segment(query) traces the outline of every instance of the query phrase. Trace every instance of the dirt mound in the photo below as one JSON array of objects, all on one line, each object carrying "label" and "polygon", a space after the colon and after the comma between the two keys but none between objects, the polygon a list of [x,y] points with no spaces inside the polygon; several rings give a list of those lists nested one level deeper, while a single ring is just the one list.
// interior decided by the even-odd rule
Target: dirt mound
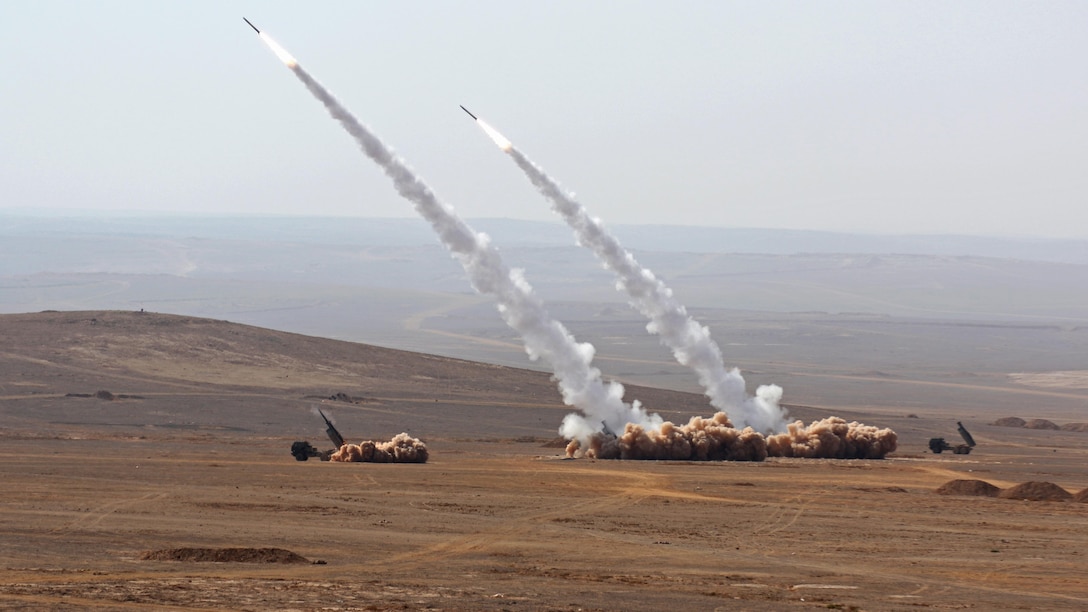
[{"label": "dirt mound", "polygon": [[1072,496],[1072,501],[1080,503],[1088,503],[1088,488],[1086,488],[1077,493]]},{"label": "dirt mound", "polygon": [[114,394],[106,390],[100,390],[93,394],[89,393],[79,393],[71,392],[65,394],[65,397],[78,398],[90,398],[94,397],[102,400],[113,401],[121,399],[146,399],[142,396],[129,394]]},{"label": "dirt mound", "polygon": [[1077,432],[1088,432],[1088,423],[1070,423],[1060,426],[1049,420],[1045,419],[1034,419],[1027,421],[1018,417],[1005,417],[995,421],[993,424],[997,426],[1032,429],[1037,430],[1057,430]]},{"label": "dirt mound", "polygon": [[1002,491],[999,496],[1006,499],[1013,499],[1035,501],[1065,501],[1073,499],[1073,495],[1062,488],[1050,482],[1030,481],[1009,488]]},{"label": "dirt mound", "polygon": [[336,401],[354,404],[362,404],[368,401],[368,398],[350,395],[342,392],[338,392],[325,398],[329,401]]},{"label": "dirt mound", "polygon": [[1059,426],[1051,421],[1044,419],[1034,419],[1027,422],[1024,426],[1025,428],[1039,430],[1060,430]]},{"label": "dirt mound", "polygon": [[972,479],[958,479],[947,482],[936,490],[937,493],[943,495],[955,495],[997,497],[1001,492],[1000,488],[985,481]]},{"label": "dirt mound", "polygon": [[200,562],[230,562],[253,563],[311,563],[308,559],[288,550],[277,548],[177,548],[145,552],[141,556],[141,560]]}]

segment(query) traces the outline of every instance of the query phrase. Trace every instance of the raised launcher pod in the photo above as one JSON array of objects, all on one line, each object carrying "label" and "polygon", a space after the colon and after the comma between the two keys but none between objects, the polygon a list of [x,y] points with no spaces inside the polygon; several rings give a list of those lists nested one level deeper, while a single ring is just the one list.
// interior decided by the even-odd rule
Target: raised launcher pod
[{"label": "raised launcher pod", "polygon": [[327,425],[326,433],[335,446],[335,448],[327,451],[320,451],[307,441],[297,441],[292,444],[291,453],[297,461],[306,461],[311,457],[320,459],[322,461],[329,461],[331,456],[345,444],[344,440],[342,436],[331,422],[322,411],[317,410]]},{"label": "raised launcher pod", "polygon": [[957,422],[957,431],[966,443],[953,446],[946,442],[944,438],[931,438],[929,441],[929,447],[932,452],[936,454],[940,454],[944,451],[949,450],[956,454],[960,454],[964,455],[969,454],[976,445],[972,435],[968,432],[961,422]]},{"label": "raised launcher pod", "polygon": [[341,435],[335,427],[324,414],[321,410],[317,410],[324,420],[327,426],[326,433],[335,446],[337,450],[344,445],[345,441]]},{"label": "raised launcher pod", "polygon": [[958,432],[964,440],[967,445],[972,448],[976,446],[976,443],[972,436],[966,429],[961,422],[957,422]]}]

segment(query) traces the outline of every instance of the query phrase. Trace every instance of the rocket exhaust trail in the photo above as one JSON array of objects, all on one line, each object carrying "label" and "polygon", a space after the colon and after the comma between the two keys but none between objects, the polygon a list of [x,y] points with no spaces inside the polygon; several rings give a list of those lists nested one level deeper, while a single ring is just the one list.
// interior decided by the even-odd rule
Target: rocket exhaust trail
[{"label": "rocket exhaust trail", "polygon": [[522,336],[526,352],[533,361],[542,358],[551,365],[565,403],[581,410],[586,415],[567,415],[559,432],[567,437],[584,440],[600,430],[602,421],[614,430],[622,430],[627,423],[639,423],[651,428],[661,425],[660,416],[646,413],[637,401],[627,404],[623,402],[624,387],[616,382],[604,383],[599,370],[591,365],[594,349],[592,345],[578,342],[562,324],[552,319],[520,271],[509,269],[485,234],[477,233],[461,219],[451,207],[441,202],[426,184],[389,148],[349,112],[289,54],[265,34],[260,33],[262,39],[352,137],[361,149],[393,182],[396,189],[432,227],[444,245],[462,265],[476,290],[493,296],[504,321]]},{"label": "rocket exhaust trail", "polygon": [[667,286],[650,271],[639,264],[632,254],[623,248],[616,237],[609,233],[599,219],[590,217],[584,207],[494,128],[472,115],[478,125],[510,156],[538,190],[551,202],[553,210],[561,216],[574,231],[580,244],[592,250],[605,267],[618,276],[617,289],[626,292],[632,305],[650,320],[646,331],[659,335],[663,344],[670,348],[678,362],[694,370],[713,406],[727,413],[739,429],[748,426],[760,432],[785,431],[786,414],[778,404],[783,390],[776,385],[760,386],[755,397],[747,396],[745,382],[738,369],[726,369],[720,348],[711,338],[708,329],[693,319]]}]

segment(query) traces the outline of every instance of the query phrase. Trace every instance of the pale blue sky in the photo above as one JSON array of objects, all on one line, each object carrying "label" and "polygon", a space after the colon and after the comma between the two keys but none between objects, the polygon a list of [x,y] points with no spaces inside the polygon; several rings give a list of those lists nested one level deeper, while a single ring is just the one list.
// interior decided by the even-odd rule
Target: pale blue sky
[{"label": "pale blue sky", "polygon": [[462,103],[496,127],[608,223],[658,223],[883,232],[923,232],[1088,237],[1088,2],[676,2],[492,1],[452,2],[7,2],[0,3],[0,49],[7,65],[0,86],[0,207],[410,217],[413,211],[241,19],[244,15],[277,40],[420,173],[441,197],[465,216],[552,219],[551,213],[514,166],[457,107]]}]

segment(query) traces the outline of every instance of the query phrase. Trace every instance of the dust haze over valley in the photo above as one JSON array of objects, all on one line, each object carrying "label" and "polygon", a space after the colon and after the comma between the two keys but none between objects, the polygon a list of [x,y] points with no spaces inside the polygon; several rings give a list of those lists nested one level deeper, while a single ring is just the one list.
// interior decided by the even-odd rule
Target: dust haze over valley
[{"label": "dust haze over valley", "polygon": [[[687,4],[494,3],[473,6],[328,2],[314,19],[273,3],[231,27],[220,3],[89,5],[14,4],[0,9],[0,47],[10,50],[10,111],[0,115],[0,452],[0,609],[375,610],[1088,609],[1088,238],[1084,194],[1086,7],[1075,3]],[[460,106],[517,165],[512,170],[485,141],[460,146],[469,126],[453,107],[452,95],[511,131],[512,141]],[[257,25],[291,23],[296,58]],[[525,177],[576,232],[548,221]],[[267,49],[305,86],[275,76]],[[584,190],[586,206],[552,177]],[[339,98],[314,75],[333,74]]]},{"label": "dust haze over valley", "polygon": [[[1088,243],[946,236],[865,236],[695,228],[612,227],[643,263],[667,281],[750,385],[779,384],[791,417],[807,422],[833,415],[897,431],[898,450],[882,461],[771,458],[759,463],[565,461],[556,429],[569,408],[486,298],[472,293],[464,273],[419,221],[264,217],[73,217],[2,213],[0,228],[0,429],[3,483],[22,493],[0,510],[0,607],[117,609],[133,603],[164,608],[437,609],[751,609],[1084,608],[1088,504],[937,495],[943,484],[970,478],[1007,491],[1042,480],[1075,494],[1088,488],[1088,433],[995,426],[1000,418],[1046,419],[1062,424],[1088,421]],[[714,412],[690,371],[676,363],[613,286],[613,278],[557,224],[484,219],[472,223],[490,235],[510,265],[524,268],[554,317],[597,348],[596,365],[654,411],[676,423]],[[425,441],[431,456],[425,465],[299,463],[287,452],[294,439],[328,447],[315,406],[329,414],[349,442],[389,439],[402,432]],[[186,562],[190,549],[267,551],[275,547],[326,565]],[[930,454],[929,437],[956,438],[956,421],[962,421],[979,441],[971,455]]]},{"label": "dust haze over valley", "polygon": [[[776,383],[786,388],[786,401],[834,405],[884,406],[883,390],[910,380],[928,380],[941,395],[933,411],[1016,406],[1023,397],[992,391],[982,407],[963,399],[958,384],[996,390],[1018,372],[1088,371],[1088,241],[1026,240],[948,236],[882,237],[796,232],[619,226],[614,229],[646,266],[664,279],[721,346],[727,363],[751,374],[750,385]],[[46,217],[5,214],[0,229],[0,312],[108,309],[153,311],[221,319],[287,331],[519,367],[540,367],[526,358],[520,342],[496,314],[491,301],[472,292],[461,268],[447,255],[421,220],[250,217]],[[611,275],[575,244],[560,224],[498,220],[473,222],[490,234],[512,267],[523,267],[554,317],[597,348],[597,360],[608,377],[684,391],[698,391],[693,375],[675,363],[613,286]],[[887,407],[926,411],[929,402],[901,399]],[[1049,410],[1076,411],[1085,406],[1057,397]]]}]

